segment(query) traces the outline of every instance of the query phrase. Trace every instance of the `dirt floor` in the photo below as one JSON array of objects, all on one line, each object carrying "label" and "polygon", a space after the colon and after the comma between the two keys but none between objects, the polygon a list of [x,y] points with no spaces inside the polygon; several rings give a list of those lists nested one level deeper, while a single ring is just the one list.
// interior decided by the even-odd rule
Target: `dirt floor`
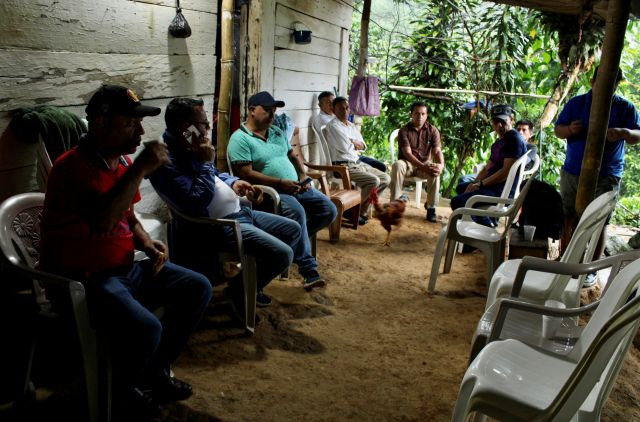
[{"label": "dirt floor", "polygon": [[[435,295],[426,294],[426,285],[440,224],[426,223],[423,211],[409,206],[402,227],[393,231],[391,247],[381,246],[386,233],[376,219],[355,231],[343,228],[339,244],[329,244],[327,230],[319,233],[318,247],[319,269],[329,282],[325,290],[307,293],[302,289],[300,278],[294,273],[289,280],[274,280],[265,291],[275,299],[272,307],[258,311],[263,319],[253,337],[244,336],[229,320],[220,289],[216,289],[216,297],[189,346],[173,368],[177,376],[193,384],[195,395],[187,401],[166,409],[161,420],[174,421],[299,421],[448,421],[466,365],[471,337],[484,306],[486,289],[485,260],[480,252],[457,256],[450,274],[439,276]],[[640,376],[640,353],[634,348],[628,357],[620,378],[604,410],[604,421],[640,420],[639,384]],[[438,209],[439,221],[445,221],[448,210]]]}]

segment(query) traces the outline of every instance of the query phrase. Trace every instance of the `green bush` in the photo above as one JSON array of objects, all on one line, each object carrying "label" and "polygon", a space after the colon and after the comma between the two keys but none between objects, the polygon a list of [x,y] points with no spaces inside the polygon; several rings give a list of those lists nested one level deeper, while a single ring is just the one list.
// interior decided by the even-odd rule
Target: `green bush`
[{"label": "green bush", "polygon": [[640,227],[640,196],[634,196],[632,197],[624,197],[620,199],[613,213],[612,220],[613,224],[628,225],[635,227]]}]

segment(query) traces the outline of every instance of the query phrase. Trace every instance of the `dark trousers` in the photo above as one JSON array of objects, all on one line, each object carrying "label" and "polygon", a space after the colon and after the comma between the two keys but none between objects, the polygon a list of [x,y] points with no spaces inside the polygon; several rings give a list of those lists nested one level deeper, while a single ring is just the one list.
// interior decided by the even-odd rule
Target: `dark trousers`
[{"label": "dark trousers", "polygon": [[[169,366],[184,348],[189,337],[211,299],[212,289],[209,280],[203,275],[171,263],[167,262],[157,275],[153,276],[150,259],[136,263],[127,274],[97,277],[87,282],[87,301],[92,320],[97,328],[103,330],[106,334],[114,369],[114,382],[123,387],[131,387],[166,372]],[[161,306],[165,309],[161,320],[154,314],[153,310]]]}]

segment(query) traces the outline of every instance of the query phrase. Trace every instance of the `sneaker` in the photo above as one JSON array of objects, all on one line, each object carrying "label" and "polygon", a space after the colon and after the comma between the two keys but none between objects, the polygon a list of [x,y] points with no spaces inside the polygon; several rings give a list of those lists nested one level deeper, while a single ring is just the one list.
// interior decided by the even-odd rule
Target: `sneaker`
[{"label": "sneaker", "polygon": [[358,221],[358,225],[363,225],[367,224],[368,220],[368,217],[364,216],[360,216]]},{"label": "sneaker", "polygon": [[586,276],[583,283],[582,288],[590,288],[596,285],[598,279],[596,273],[590,273],[586,275]]},{"label": "sneaker", "polygon": [[325,280],[321,277],[317,271],[313,270],[304,278],[303,283],[303,287],[306,291],[310,291],[315,288],[325,287],[326,283]]},{"label": "sneaker", "polygon": [[271,305],[272,301],[271,297],[267,295],[261,290],[257,292],[256,299],[256,306],[259,307],[267,307]]},{"label": "sneaker", "polygon": [[430,207],[432,208],[427,208],[427,211],[425,219],[430,222],[435,223],[437,222],[436,213],[436,211],[434,207]]}]

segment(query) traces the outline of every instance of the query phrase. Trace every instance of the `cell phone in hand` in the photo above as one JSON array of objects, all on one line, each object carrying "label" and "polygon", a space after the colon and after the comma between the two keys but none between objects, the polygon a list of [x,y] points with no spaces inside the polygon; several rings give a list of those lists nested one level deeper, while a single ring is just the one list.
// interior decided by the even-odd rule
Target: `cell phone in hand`
[{"label": "cell phone in hand", "polygon": [[310,177],[308,177],[303,180],[297,183],[302,187],[303,187],[307,185],[312,182],[313,179]]},{"label": "cell phone in hand", "polygon": [[189,144],[193,144],[194,139],[196,139],[201,135],[198,129],[193,125],[192,125],[187,128],[187,130],[186,139]]}]

